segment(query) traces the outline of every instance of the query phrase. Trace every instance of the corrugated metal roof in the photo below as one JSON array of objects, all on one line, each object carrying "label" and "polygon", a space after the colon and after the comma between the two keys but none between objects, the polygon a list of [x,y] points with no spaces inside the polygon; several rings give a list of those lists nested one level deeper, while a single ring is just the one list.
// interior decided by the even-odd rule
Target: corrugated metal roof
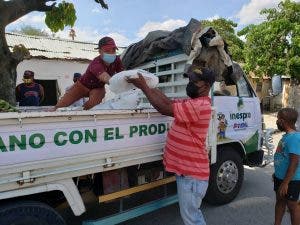
[{"label": "corrugated metal roof", "polygon": [[[20,34],[10,33],[6,33],[6,39],[9,46],[11,50],[15,45],[22,44],[28,49],[32,57],[40,57],[52,59],[61,59],[74,60],[78,59],[85,60],[91,60],[98,55],[98,50],[93,49],[97,47],[97,43],[92,43],[60,39],[48,37],[32,36]],[[119,48],[119,51],[125,50],[123,48]],[[117,52],[119,54],[122,52]]]}]

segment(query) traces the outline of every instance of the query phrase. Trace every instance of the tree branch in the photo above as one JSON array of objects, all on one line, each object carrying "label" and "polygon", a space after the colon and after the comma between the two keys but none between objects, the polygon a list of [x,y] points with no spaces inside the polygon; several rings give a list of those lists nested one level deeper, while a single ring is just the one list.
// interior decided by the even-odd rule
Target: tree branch
[{"label": "tree branch", "polygon": [[[50,11],[55,7],[56,3],[55,1],[57,0],[45,0],[45,1],[43,4],[42,1],[38,9],[37,10],[37,11],[44,12]],[[46,5],[46,2],[51,2],[49,1],[54,2],[50,5]]]},{"label": "tree branch", "polygon": [[25,59],[30,57],[30,53],[29,51],[24,45],[20,44],[18,45],[16,45],[13,47],[12,56],[13,59],[17,64]]},{"label": "tree branch", "polygon": [[105,0],[96,0],[94,1],[100,4],[102,8],[107,9],[108,9],[108,5],[103,1]]},{"label": "tree branch", "polygon": [[[44,12],[52,10],[56,3],[55,2],[57,0],[17,0],[5,1],[1,0],[0,5],[0,12],[1,16],[0,23],[4,25],[5,26],[15,21],[25,15],[33,11],[39,11]],[[54,2],[53,4],[47,6],[47,2]]]}]

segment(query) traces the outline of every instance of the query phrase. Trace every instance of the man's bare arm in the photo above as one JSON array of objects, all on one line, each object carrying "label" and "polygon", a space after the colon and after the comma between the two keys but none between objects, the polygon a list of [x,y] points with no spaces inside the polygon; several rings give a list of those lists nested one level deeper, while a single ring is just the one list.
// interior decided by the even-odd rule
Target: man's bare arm
[{"label": "man's bare arm", "polygon": [[43,102],[45,97],[44,91],[44,87],[43,86],[39,84],[40,90],[40,102],[39,103]]},{"label": "man's bare arm", "polygon": [[283,181],[284,182],[289,183],[292,179],[295,174],[295,172],[297,168],[299,161],[299,156],[295,154],[290,153],[289,155],[290,161],[290,163],[285,177]]},{"label": "man's bare arm", "polygon": [[147,86],[145,86],[142,90],[148,99],[149,101],[157,111],[164,115],[171,116],[173,117],[173,111],[172,104],[171,100],[166,97],[160,90],[154,88],[152,89]]},{"label": "man's bare arm", "polygon": [[299,161],[299,156],[295,154],[289,153],[290,163],[286,174],[279,188],[279,192],[280,196],[284,197],[287,194],[288,190],[288,185],[289,183],[292,179],[294,175],[298,165]]},{"label": "man's bare arm", "polygon": [[159,89],[155,88],[156,89],[152,89],[155,93],[156,95],[157,93],[157,97],[158,96],[167,104],[171,103],[170,102],[170,100],[172,104],[172,101],[161,91]]},{"label": "man's bare arm", "polygon": [[157,111],[164,115],[170,116],[174,116],[173,115],[172,101],[159,90],[155,88],[149,88],[144,78],[141,74],[138,73],[138,78],[127,78],[127,81],[143,91],[146,96],[151,104],[152,104]]}]

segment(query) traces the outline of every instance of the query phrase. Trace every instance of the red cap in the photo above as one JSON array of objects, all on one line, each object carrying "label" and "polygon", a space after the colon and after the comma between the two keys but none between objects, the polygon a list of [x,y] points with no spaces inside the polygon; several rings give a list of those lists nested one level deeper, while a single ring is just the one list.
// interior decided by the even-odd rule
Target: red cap
[{"label": "red cap", "polygon": [[98,43],[98,47],[94,49],[101,49],[105,51],[106,50],[114,49],[118,49],[116,45],[114,40],[110,37],[104,37],[100,39]]}]

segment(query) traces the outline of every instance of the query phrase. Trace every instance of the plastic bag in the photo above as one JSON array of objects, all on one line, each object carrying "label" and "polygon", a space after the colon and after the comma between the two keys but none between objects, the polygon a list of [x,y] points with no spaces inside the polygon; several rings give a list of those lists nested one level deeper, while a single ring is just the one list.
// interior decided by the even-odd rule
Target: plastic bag
[{"label": "plastic bag", "polygon": [[136,109],[138,105],[140,102],[139,90],[129,90],[131,91],[124,92],[121,94],[116,95],[113,99],[107,100],[106,102],[102,103],[99,104],[92,108],[92,110],[107,109],[125,109],[123,110],[130,109]]},{"label": "plastic bag", "polygon": [[114,75],[109,81],[109,87],[111,91],[117,94],[128,91],[135,88],[136,87],[132,84],[128,83],[126,79],[130,77],[131,78],[133,78],[138,77],[137,73],[138,73],[142,74],[145,79],[147,84],[150,88],[154,88],[159,82],[159,81],[158,77],[151,73],[147,71],[140,69],[136,69],[134,70],[129,70],[120,72]]}]

